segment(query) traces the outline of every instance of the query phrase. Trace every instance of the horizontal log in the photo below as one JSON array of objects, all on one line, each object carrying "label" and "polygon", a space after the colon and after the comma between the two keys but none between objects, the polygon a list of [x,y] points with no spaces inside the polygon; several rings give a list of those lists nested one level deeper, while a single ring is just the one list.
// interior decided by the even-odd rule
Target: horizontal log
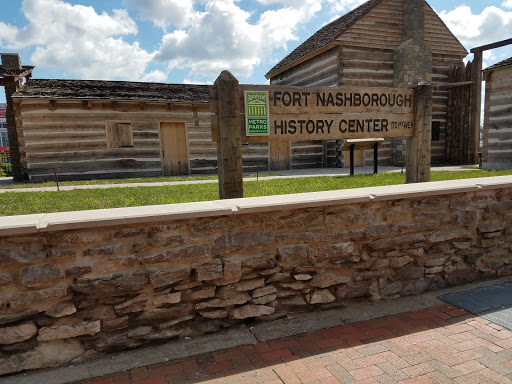
[{"label": "horizontal log", "polygon": [[51,143],[74,142],[84,140],[102,140],[106,141],[106,136],[105,132],[98,131],[100,132],[71,133],[61,133],[57,135],[53,134],[34,134],[27,132],[23,135],[25,143],[29,143],[34,142],[43,144],[44,143],[50,144]]},{"label": "horizontal log", "polygon": [[[60,181],[90,180],[93,179],[114,179],[137,178],[150,178],[161,177],[162,173],[161,168],[157,170],[131,171],[129,170],[111,170],[108,172],[95,171],[91,172],[76,173],[63,173],[57,175]],[[31,182],[42,182],[55,180],[55,176],[52,169],[47,173],[33,173],[29,175]]]},{"label": "horizontal log", "polygon": [[50,171],[56,168],[58,172],[72,173],[73,172],[100,171],[109,171],[115,169],[122,169],[139,170],[149,168],[157,168],[161,167],[161,161],[136,159],[131,158],[113,159],[106,160],[84,161],[49,162],[45,163],[31,163],[26,167],[30,170],[35,170]]},{"label": "horizontal log", "polygon": [[343,47],[343,61],[350,64],[351,60],[366,60],[385,63],[388,64],[394,62],[394,54],[395,53],[377,49],[363,49],[355,47]]},{"label": "horizontal log", "polygon": [[75,151],[71,152],[67,151],[48,153],[39,153],[35,154],[31,153],[27,153],[26,156],[27,161],[32,162],[39,162],[66,161],[71,160],[75,161],[90,160],[112,160],[119,159],[120,155],[132,158],[159,158],[160,154],[159,150],[144,149],[144,150],[127,148],[122,150],[122,152],[116,149],[112,149],[103,151]]}]

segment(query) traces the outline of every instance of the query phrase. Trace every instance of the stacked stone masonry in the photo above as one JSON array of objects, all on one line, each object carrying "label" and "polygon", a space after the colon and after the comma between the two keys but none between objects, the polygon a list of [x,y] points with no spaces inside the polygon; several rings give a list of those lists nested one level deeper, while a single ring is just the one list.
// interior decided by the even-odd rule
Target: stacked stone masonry
[{"label": "stacked stone masonry", "polygon": [[391,299],[483,279],[512,274],[512,178],[508,186],[411,198],[396,198],[358,203],[337,201],[298,208],[231,214],[156,222],[152,221],[123,225],[11,235],[0,232],[0,373],[5,374],[26,370],[80,362],[117,349],[132,348],[149,343],[210,333],[248,321],[270,321],[293,313],[350,306],[353,301]]}]

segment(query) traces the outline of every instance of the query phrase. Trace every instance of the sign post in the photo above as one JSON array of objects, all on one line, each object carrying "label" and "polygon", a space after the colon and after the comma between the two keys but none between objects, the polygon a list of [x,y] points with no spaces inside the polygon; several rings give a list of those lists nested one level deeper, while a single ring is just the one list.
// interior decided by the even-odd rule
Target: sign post
[{"label": "sign post", "polygon": [[214,83],[218,104],[218,135],[217,150],[218,164],[219,194],[221,199],[239,198],[243,197],[243,178],[241,144],[241,132],[240,128],[242,119],[240,113],[239,81],[228,71],[223,71]]}]

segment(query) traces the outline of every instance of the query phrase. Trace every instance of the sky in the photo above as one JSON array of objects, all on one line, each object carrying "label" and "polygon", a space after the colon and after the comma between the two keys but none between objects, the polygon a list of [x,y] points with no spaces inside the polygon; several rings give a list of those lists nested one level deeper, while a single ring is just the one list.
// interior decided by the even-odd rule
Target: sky
[{"label": "sky", "polygon": [[[0,52],[18,52],[24,65],[36,65],[33,78],[127,80],[171,83],[212,84],[223,69],[230,70],[241,83],[264,85],[267,81],[264,75],[279,61],[324,25],[366,1],[363,0],[77,0],[1,0],[0,27]],[[428,2],[467,49],[512,37],[512,0],[429,0]],[[512,56],[512,46],[484,52],[484,68]],[[5,102],[5,94],[0,90],[0,103]]]}]

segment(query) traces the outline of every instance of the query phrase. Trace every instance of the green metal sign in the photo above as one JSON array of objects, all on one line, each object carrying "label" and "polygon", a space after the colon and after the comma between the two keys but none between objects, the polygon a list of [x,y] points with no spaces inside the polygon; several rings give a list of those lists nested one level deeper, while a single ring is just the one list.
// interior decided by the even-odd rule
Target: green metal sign
[{"label": "green metal sign", "polygon": [[268,91],[245,91],[244,94],[245,98],[246,124],[246,136],[266,136],[270,135],[269,118],[269,95]]}]

